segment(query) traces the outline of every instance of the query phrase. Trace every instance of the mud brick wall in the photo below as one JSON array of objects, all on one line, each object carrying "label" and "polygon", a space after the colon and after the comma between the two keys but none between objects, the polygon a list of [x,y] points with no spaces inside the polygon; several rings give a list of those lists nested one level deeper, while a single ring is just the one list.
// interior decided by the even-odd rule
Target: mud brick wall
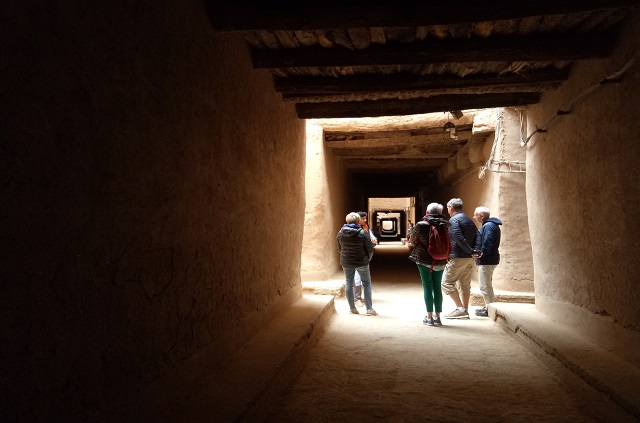
[{"label": "mud brick wall", "polygon": [[213,33],[202,2],[194,0],[91,3],[69,0],[60,2],[12,1],[3,4],[4,22],[0,29],[3,48],[0,113],[1,240],[0,282],[0,373],[3,420],[73,421],[131,400],[136,394],[195,356],[212,366],[219,365],[275,315],[300,296],[300,254],[304,213],[304,123],[296,118],[293,106],[283,103],[274,91],[269,73],[252,70],[247,44],[236,36]]},{"label": "mud brick wall", "polygon": [[[573,68],[570,80],[555,92],[546,94],[539,105],[531,107],[528,113],[529,132],[543,126],[557,111],[606,77],[620,70],[636,55],[636,62],[625,74],[621,83],[604,85],[574,104],[570,114],[558,117],[548,128],[547,132],[536,134],[528,144],[527,161],[527,196],[534,262],[536,301],[538,307],[566,322],[588,329],[594,325],[589,318],[595,315],[632,331],[640,331],[640,289],[636,256],[640,243],[640,199],[638,195],[640,152],[638,144],[638,105],[640,101],[640,64],[637,60],[640,18],[637,14],[626,22],[611,58],[582,63]],[[611,330],[603,329],[603,336]]]}]

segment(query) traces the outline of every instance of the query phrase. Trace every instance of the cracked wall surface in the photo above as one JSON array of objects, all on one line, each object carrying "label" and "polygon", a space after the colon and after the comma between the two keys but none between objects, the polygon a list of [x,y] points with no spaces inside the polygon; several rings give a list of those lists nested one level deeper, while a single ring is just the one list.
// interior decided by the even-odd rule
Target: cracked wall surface
[{"label": "cracked wall surface", "polygon": [[221,365],[233,352],[300,295],[300,268],[301,228],[304,217],[304,123],[297,119],[292,105],[283,104],[273,91],[269,73],[252,71],[247,45],[239,38],[212,33],[202,2],[192,1],[91,5],[75,1],[63,1],[44,7],[37,1],[10,2],[3,7],[11,18],[0,31],[7,50],[0,130],[2,197],[2,238],[6,244],[0,259],[0,296],[2,347],[0,370],[3,419],[36,421],[86,418],[126,402],[197,355],[206,365],[199,372]]},{"label": "cracked wall surface", "polygon": [[620,84],[604,84],[574,104],[570,114],[560,116],[549,125],[546,132],[537,134],[528,143],[527,159],[528,177],[527,185],[529,213],[535,268],[537,306],[556,318],[569,322],[581,330],[592,330],[586,325],[595,326],[589,318],[596,315],[633,331],[640,331],[640,290],[634,256],[640,244],[640,206],[638,198],[640,153],[636,112],[640,101],[640,65],[637,61],[640,32],[640,16],[636,15],[625,24],[611,59],[590,61],[576,66],[569,81],[556,92],[546,94],[541,104],[531,107],[527,114],[529,128],[541,127],[562,108],[604,78],[620,70],[635,56],[637,62],[626,72]]}]

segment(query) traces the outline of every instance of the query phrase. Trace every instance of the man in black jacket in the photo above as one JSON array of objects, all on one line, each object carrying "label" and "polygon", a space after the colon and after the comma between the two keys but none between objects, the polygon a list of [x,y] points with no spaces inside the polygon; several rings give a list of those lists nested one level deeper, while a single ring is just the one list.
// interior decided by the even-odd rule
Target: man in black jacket
[{"label": "man in black jacket", "polygon": [[[356,271],[354,281],[355,279],[354,293],[355,305],[361,307],[365,306],[365,303],[362,297],[362,281],[358,272]],[[374,246],[379,242],[370,229],[368,224],[367,213],[363,211],[359,211],[358,213],[361,219],[359,223],[363,230],[368,233],[372,242]]]},{"label": "man in black jacket", "polygon": [[477,254],[475,255],[478,268],[479,287],[485,303],[484,308],[476,310],[476,316],[488,317],[487,305],[494,301],[494,293],[492,285],[492,276],[495,269],[500,261],[499,246],[501,238],[501,231],[499,225],[502,225],[502,221],[494,217],[490,217],[490,210],[486,207],[481,206],[476,208],[474,215],[474,219],[482,225],[477,239],[476,248]]},{"label": "man in black jacket", "polygon": [[[447,204],[447,209],[450,216],[449,234],[452,242],[452,251],[444,271],[442,282],[442,291],[451,297],[455,303],[457,308],[443,317],[450,319],[469,319],[468,308],[471,284],[471,274],[474,262],[473,256],[478,230],[472,220],[462,212],[463,201],[459,198],[453,198]],[[456,285],[457,281],[459,285],[459,293]]]},{"label": "man in black jacket", "polygon": [[373,255],[373,244],[369,235],[360,225],[361,219],[360,214],[352,212],[346,216],[346,222],[337,235],[338,248],[340,252],[340,263],[343,268],[346,280],[345,294],[346,294],[351,313],[355,314],[359,314],[354,301],[354,276],[357,271],[361,277],[367,315],[373,316],[378,315],[372,306],[372,293],[369,263]]}]

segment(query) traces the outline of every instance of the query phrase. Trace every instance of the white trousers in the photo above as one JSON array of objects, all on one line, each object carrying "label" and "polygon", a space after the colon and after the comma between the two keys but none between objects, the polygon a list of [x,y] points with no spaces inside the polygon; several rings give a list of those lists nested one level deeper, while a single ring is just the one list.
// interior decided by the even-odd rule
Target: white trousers
[{"label": "white trousers", "polygon": [[494,301],[494,291],[492,285],[492,277],[495,269],[497,265],[478,265],[479,288],[485,302],[485,306],[489,304]]}]

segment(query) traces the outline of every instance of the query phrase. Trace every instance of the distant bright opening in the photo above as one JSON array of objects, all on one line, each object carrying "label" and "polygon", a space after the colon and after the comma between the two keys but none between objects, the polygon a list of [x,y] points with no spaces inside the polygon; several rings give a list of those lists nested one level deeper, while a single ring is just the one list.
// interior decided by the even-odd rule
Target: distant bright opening
[{"label": "distant bright opening", "polygon": [[409,221],[415,223],[415,197],[405,197],[401,198],[369,198],[369,211],[371,227],[379,242],[400,242],[406,240]]}]

